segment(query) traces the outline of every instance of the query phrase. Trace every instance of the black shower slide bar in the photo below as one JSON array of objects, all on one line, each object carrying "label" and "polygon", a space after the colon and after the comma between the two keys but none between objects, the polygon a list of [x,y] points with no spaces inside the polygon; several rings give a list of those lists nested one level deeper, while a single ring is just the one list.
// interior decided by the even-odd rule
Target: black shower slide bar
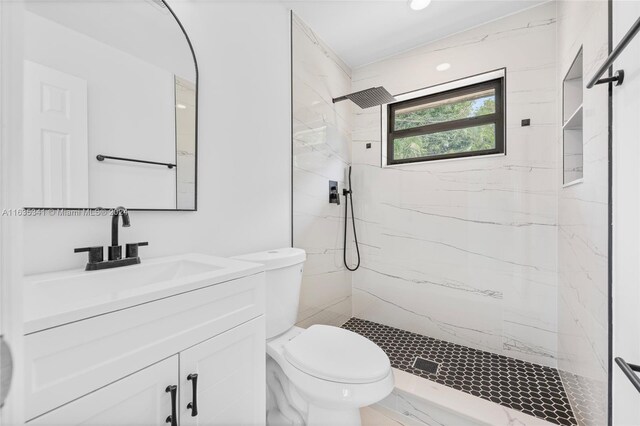
[{"label": "black shower slide bar", "polygon": [[613,77],[601,78],[607,70],[637,34],[640,30],[640,17],[639,17],[613,50],[599,69],[598,69],[593,77],[586,86],[587,89],[590,89],[596,85],[605,83],[614,82],[616,86],[621,85],[624,79],[624,70],[616,70]]},{"label": "black shower slide bar", "polygon": [[148,164],[167,166],[170,170],[178,166],[175,164],[158,162],[143,160],[126,158],[120,157],[110,156],[99,154],[95,157],[99,161],[103,161],[106,159],[131,162],[141,163]]}]

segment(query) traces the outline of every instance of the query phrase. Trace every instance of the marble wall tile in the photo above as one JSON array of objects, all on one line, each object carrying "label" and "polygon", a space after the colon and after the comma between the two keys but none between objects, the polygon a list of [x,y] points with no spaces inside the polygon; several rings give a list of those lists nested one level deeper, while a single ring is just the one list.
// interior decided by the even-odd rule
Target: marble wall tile
[{"label": "marble wall tile", "polygon": [[340,190],[345,186],[345,170],[351,162],[352,106],[347,102],[333,104],[332,98],[351,92],[351,71],[300,19],[294,16],[292,25],[293,60],[293,245],[306,250],[307,254],[303,279],[297,325],[304,327],[319,323],[323,324],[340,325],[351,317],[351,275],[343,266],[343,241],[344,207],[328,203],[328,180],[339,181]]},{"label": "marble wall tile", "polygon": [[[507,130],[507,155],[381,168],[380,108],[365,110],[354,108],[352,150],[354,168],[354,194],[359,238],[362,242],[363,266],[353,277],[353,307],[355,316],[461,344],[554,367],[557,361],[557,232],[558,104],[556,56],[556,5],[552,2],[418,48],[353,71],[353,91],[383,84],[391,93],[402,93],[501,68],[506,68]],[[449,71],[439,72],[434,68],[443,61],[451,64]],[[520,120],[531,118],[531,127],[521,127]]]},{"label": "marble wall tile", "polygon": [[[606,389],[608,354],[608,311],[607,279],[608,257],[608,143],[607,89],[604,85],[583,90],[584,134],[583,141],[584,177],[581,183],[560,189],[558,208],[558,347],[559,355],[558,368],[570,373],[566,376],[576,378],[565,382],[570,399],[583,392],[572,390],[576,383],[588,383],[597,395],[593,400],[593,415],[578,419],[581,425],[598,425],[606,423],[606,410],[600,407],[607,398]],[[558,90],[561,94],[561,83],[579,49],[583,49],[584,84],[607,57],[608,24],[608,6],[605,0],[586,2],[558,1]],[[573,407],[585,407],[586,402],[572,399]],[[562,185],[561,170],[557,176],[558,186]]]}]

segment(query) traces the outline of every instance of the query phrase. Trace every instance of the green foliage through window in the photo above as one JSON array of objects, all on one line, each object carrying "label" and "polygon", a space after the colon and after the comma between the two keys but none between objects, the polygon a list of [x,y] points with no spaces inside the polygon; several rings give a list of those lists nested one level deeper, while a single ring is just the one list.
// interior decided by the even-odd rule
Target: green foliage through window
[{"label": "green foliage through window", "polygon": [[395,139],[394,144],[394,159],[404,159],[420,157],[425,157],[457,153],[488,150],[495,148],[495,125],[490,124],[481,126],[472,127],[410,137]]},{"label": "green foliage through window", "polygon": [[435,102],[417,107],[396,110],[395,115],[395,123],[394,130],[402,130],[432,124],[467,118],[480,116],[495,113],[495,95],[493,89],[486,92],[471,96],[466,96],[454,98],[447,102]]}]

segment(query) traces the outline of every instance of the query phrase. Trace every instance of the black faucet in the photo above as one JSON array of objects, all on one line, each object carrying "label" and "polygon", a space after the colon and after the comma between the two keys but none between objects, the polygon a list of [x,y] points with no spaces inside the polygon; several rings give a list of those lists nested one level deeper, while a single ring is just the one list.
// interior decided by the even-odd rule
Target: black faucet
[{"label": "black faucet", "polygon": [[108,260],[118,260],[122,258],[122,248],[119,244],[119,234],[118,227],[119,217],[122,217],[122,227],[131,227],[128,211],[124,207],[120,206],[115,209],[112,214],[111,233],[111,246],[108,247]]},{"label": "black faucet", "polygon": [[131,227],[128,211],[121,206],[114,209],[112,214],[111,231],[111,244],[108,248],[108,261],[103,261],[103,247],[99,246],[79,248],[75,248],[74,252],[89,252],[89,261],[86,266],[85,270],[90,271],[137,264],[142,263],[138,254],[138,247],[143,246],[147,246],[149,242],[130,243],[126,244],[126,257],[122,259],[122,246],[119,245],[119,235],[118,231],[119,217],[122,217],[122,227]]}]

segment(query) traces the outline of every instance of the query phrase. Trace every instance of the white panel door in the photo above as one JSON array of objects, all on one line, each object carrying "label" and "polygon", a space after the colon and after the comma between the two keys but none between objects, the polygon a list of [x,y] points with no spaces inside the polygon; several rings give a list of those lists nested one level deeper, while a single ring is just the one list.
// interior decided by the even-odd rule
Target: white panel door
[{"label": "white panel door", "polygon": [[[180,353],[180,371],[181,391],[180,396],[181,426],[194,425],[259,425],[265,423],[265,329],[264,316],[257,318]],[[192,407],[195,395],[198,410],[195,416]],[[193,375],[197,373],[197,386],[194,386]]]},{"label": "white panel door", "polygon": [[24,61],[24,205],[30,207],[88,207],[88,160],[87,101],[87,82],[82,79],[30,61]]},{"label": "white panel door", "polygon": [[57,426],[93,425],[98,426],[114,426],[118,425],[137,426],[164,425],[172,413],[172,406],[171,393],[167,391],[167,386],[178,386],[178,354],[144,369],[26,423],[30,425]]},{"label": "white panel door", "polygon": [[[640,170],[638,166],[640,162],[640,35],[637,35],[615,62],[613,70],[623,69],[625,73],[623,85],[613,88],[613,235],[614,242],[613,255],[613,357],[623,359],[626,363],[640,365]],[[640,393],[623,373],[620,367],[614,363],[613,368],[613,424],[617,426],[640,426]],[[640,15],[640,1],[613,1],[613,42],[615,46]]]}]

